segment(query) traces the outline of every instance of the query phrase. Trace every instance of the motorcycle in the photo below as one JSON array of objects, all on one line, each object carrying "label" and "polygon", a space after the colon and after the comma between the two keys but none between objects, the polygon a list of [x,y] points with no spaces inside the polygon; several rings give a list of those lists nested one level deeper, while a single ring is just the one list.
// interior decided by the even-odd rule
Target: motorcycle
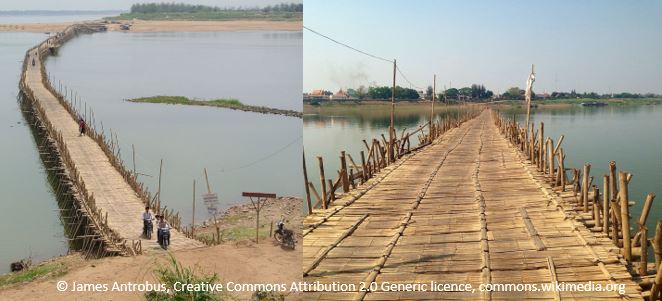
[{"label": "motorcycle", "polygon": [[164,250],[168,250],[167,249],[170,244],[170,230],[168,229],[159,229],[159,243]]},{"label": "motorcycle", "polygon": [[153,230],[153,223],[150,221],[148,221],[144,220],[143,235],[146,239],[151,239],[151,237]]},{"label": "motorcycle", "polygon": [[296,243],[296,239],[293,231],[288,229],[284,228],[284,223],[280,220],[277,225],[277,229],[274,233],[274,239],[282,246],[284,246],[293,250],[295,249]]}]

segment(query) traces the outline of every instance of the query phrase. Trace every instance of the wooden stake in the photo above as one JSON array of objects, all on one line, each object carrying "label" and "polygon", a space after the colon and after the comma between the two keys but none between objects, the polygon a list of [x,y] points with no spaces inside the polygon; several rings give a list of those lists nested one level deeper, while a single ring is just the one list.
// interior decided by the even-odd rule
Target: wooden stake
[{"label": "wooden stake", "polygon": [[602,209],[603,219],[602,221],[603,231],[608,237],[609,233],[609,227],[610,225],[609,220],[610,198],[609,193],[610,195],[609,188],[609,176],[604,174],[603,179],[603,204]]},{"label": "wooden stake", "polygon": [[623,245],[623,249],[624,257],[628,262],[632,262],[631,243],[630,231],[629,220],[629,205],[627,177],[626,173],[620,170],[619,175],[619,194],[621,206],[621,222]]},{"label": "wooden stake", "polygon": [[588,212],[589,207],[588,206],[588,187],[589,185],[588,180],[589,182],[590,164],[585,162],[584,166],[582,178],[582,194],[583,210],[584,212]]},{"label": "wooden stake", "polygon": [[[312,214],[312,206],[311,201],[310,190],[308,186],[308,180],[306,164],[305,156],[305,152],[304,150],[302,157],[303,155],[303,168],[304,180],[304,184],[306,195],[308,214]],[[363,152],[360,153],[363,154]],[[365,171],[365,166],[364,169]]]},{"label": "wooden stake", "polygon": [[323,209],[327,209],[327,205],[326,201],[328,196],[327,195],[327,191],[325,177],[324,173],[323,158],[319,156],[317,158],[318,160],[320,176],[320,180],[322,192],[322,207]]},{"label": "wooden stake", "polygon": [[195,225],[195,190],[196,182],[197,181],[193,180],[193,189],[192,208],[192,214],[191,233],[191,237],[195,236],[194,235]]},{"label": "wooden stake", "polygon": [[647,227],[645,225],[640,229],[641,236],[640,240],[641,248],[639,271],[640,276],[647,276],[647,249],[648,241],[647,237],[648,231]]},{"label": "wooden stake", "polygon": [[134,178],[138,179],[137,178],[136,167],[135,150],[135,147],[133,143],[132,146],[132,158],[133,158],[132,162],[133,168],[133,172]]},{"label": "wooden stake", "polygon": [[350,187],[348,173],[347,169],[346,156],[345,151],[341,151],[340,159],[341,169],[342,182],[343,192],[345,193],[349,192]]},{"label": "wooden stake", "polygon": [[655,236],[653,240],[653,247],[655,260],[655,264],[657,269],[662,269],[662,219],[657,222],[655,233]]},{"label": "wooden stake", "polygon": [[390,122],[389,135],[388,156],[389,162],[394,162],[394,153],[393,149],[394,141],[394,130],[395,132],[394,123],[394,109],[395,103],[396,81],[396,76],[397,64],[395,58],[393,61],[393,81],[392,90],[391,105]]}]

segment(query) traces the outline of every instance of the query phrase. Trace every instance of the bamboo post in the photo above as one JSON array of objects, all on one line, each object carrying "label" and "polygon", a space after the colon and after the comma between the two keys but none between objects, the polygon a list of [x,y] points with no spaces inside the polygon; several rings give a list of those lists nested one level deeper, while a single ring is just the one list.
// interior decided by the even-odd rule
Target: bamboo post
[{"label": "bamboo post", "polygon": [[596,185],[593,185],[593,200],[592,204],[593,218],[595,222],[595,227],[599,227],[602,223],[600,217],[600,212],[598,202],[600,193],[599,190]]},{"label": "bamboo post", "polygon": [[632,262],[631,246],[631,242],[629,220],[629,204],[628,191],[627,174],[621,170],[619,173],[619,194],[621,206],[621,222],[623,245],[624,257],[628,262]]},{"label": "bamboo post", "polygon": [[347,168],[346,155],[345,151],[341,151],[340,159],[341,167],[341,172],[342,182],[343,192],[345,193],[349,192],[350,187],[349,182],[349,180]]},{"label": "bamboo post", "polygon": [[320,176],[320,180],[322,192],[322,207],[323,209],[327,209],[327,203],[326,201],[328,196],[327,195],[327,191],[325,177],[324,173],[323,158],[319,156],[317,158],[318,160]]},{"label": "bamboo post", "polygon": [[582,193],[583,211],[587,213],[589,208],[588,205],[588,189],[589,183],[588,185],[590,169],[590,165],[589,163],[585,163],[584,165],[582,179],[582,185],[581,189]]},{"label": "bamboo post", "polygon": [[653,201],[655,197],[655,193],[649,193],[646,198],[639,221],[639,227],[642,227],[646,225],[647,220],[650,210],[651,210]]},{"label": "bamboo post", "polygon": [[360,153],[361,157],[362,175],[362,182],[364,182],[368,180],[368,174],[366,164],[364,151],[361,151]]},{"label": "bamboo post", "polygon": [[540,122],[539,142],[538,163],[538,169],[544,173],[544,143],[543,139],[544,135],[544,122]]},{"label": "bamboo post", "polygon": [[[162,158],[160,162],[159,175],[158,181],[157,198],[157,209],[160,209],[161,199],[161,182],[162,172],[163,160]],[[111,136],[112,138],[112,135]],[[158,210],[157,211],[158,213]]]},{"label": "bamboo post", "polygon": [[[312,206],[311,202],[310,189],[308,185],[308,180],[306,164],[305,155],[305,150],[303,153],[303,166],[304,184],[306,195],[308,214],[312,214]],[[365,166],[364,169],[365,171]]]},{"label": "bamboo post", "polygon": [[603,204],[602,208],[603,220],[602,219],[603,233],[605,233],[608,237],[609,233],[609,217],[610,205],[609,207],[610,202],[609,181],[609,176],[604,174],[603,179]]},{"label": "bamboo post", "polygon": [[655,264],[657,269],[661,269],[662,267],[662,219],[657,222],[655,233],[655,236],[653,240],[653,247],[655,260]]},{"label": "bamboo post", "polygon": [[133,158],[132,162],[133,168],[133,172],[134,178],[138,179],[137,178],[136,167],[135,150],[135,147],[133,143],[132,146],[132,158]]},{"label": "bamboo post", "polygon": [[647,276],[647,253],[648,241],[647,237],[648,231],[646,225],[642,226],[640,230],[641,236],[640,238],[641,250],[640,258],[639,271],[640,276]]},{"label": "bamboo post", "polygon": [[196,182],[197,181],[193,180],[193,188],[192,207],[192,214],[191,233],[191,237],[195,236],[194,235],[195,223],[195,190]]},{"label": "bamboo post", "polygon": [[394,112],[395,102],[396,82],[396,78],[397,64],[395,58],[393,61],[393,79],[392,92],[391,103],[390,122],[389,135],[388,156],[389,162],[394,162],[394,153],[393,149],[394,141],[394,130],[395,132],[394,123]]},{"label": "bamboo post", "polygon": [[657,272],[654,283],[651,290],[651,295],[650,300],[654,301],[655,300],[662,300],[660,296],[660,294],[662,290],[662,267],[658,266]]},{"label": "bamboo post", "polygon": [[547,154],[547,158],[548,172],[549,178],[553,180],[554,178],[554,169],[555,171],[554,156],[553,141],[550,137],[547,144],[548,145],[547,150],[548,148]]}]

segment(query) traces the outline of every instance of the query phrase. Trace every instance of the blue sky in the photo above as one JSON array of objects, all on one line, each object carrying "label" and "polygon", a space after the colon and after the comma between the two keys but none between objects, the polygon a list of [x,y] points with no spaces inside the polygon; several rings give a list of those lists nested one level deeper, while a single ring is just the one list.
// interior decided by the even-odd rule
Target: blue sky
[{"label": "blue sky", "polygon": [[291,3],[289,2],[301,3],[301,0],[0,0],[0,10],[128,10],[132,4],[137,3],[166,2],[170,2],[211,5],[221,7],[232,6],[240,6],[245,7],[262,6],[284,2]]},{"label": "blue sky", "polygon": [[[511,86],[523,87],[532,64],[536,65],[537,78],[533,89],[538,93],[559,90],[595,91],[601,93],[628,91],[662,93],[662,1],[441,1],[425,0],[395,1],[305,0],[304,25],[360,49],[388,59],[397,58],[399,67],[415,86],[431,85],[433,74],[437,73],[437,89],[441,90],[445,86],[461,87],[476,83],[485,84],[487,88],[502,93]],[[389,85],[392,77],[392,65],[349,50],[304,30],[304,92],[316,88],[336,89],[372,84]],[[398,85],[411,86],[398,74]]]}]

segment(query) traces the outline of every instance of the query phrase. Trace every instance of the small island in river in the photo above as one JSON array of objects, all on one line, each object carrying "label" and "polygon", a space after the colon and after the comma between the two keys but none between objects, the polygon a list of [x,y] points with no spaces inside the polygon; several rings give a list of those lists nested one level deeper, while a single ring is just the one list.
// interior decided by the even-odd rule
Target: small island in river
[{"label": "small island in river", "polygon": [[280,109],[261,106],[247,105],[236,99],[225,99],[203,100],[190,99],[183,96],[154,96],[150,97],[145,97],[130,99],[126,101],[138,103],[151,103],[174,104],[188,105],[207,106],[217,107],[267,114],[273,114],[293,117],[302,118],[302,112],[291,110]]}]

